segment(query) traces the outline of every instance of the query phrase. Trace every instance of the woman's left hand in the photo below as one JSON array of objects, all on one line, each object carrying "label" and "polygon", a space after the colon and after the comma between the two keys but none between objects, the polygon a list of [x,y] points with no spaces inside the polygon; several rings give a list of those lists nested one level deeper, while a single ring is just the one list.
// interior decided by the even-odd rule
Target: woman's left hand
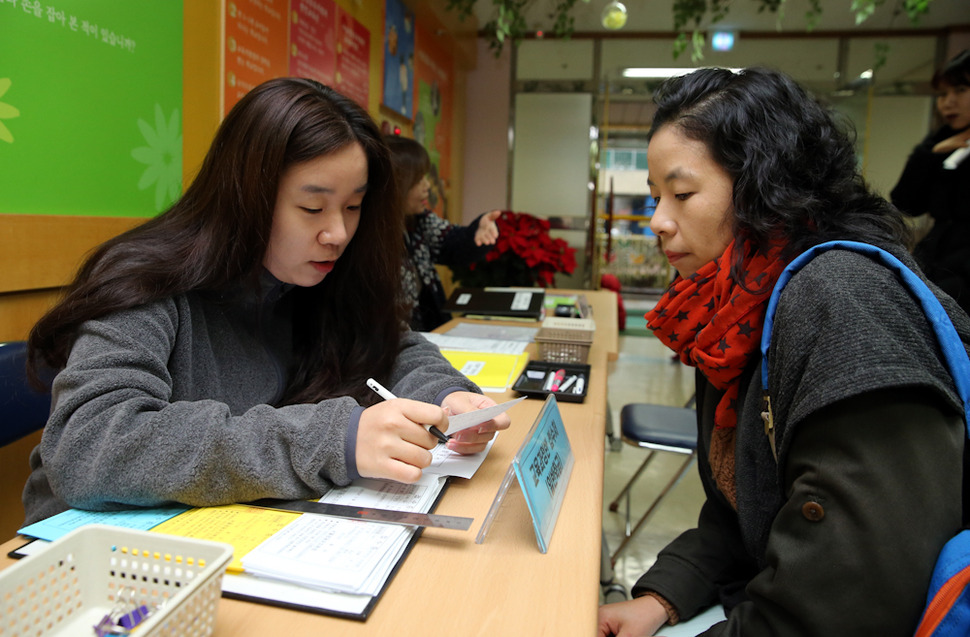
[{"label": "woman's left hand", "polygon": [[[511,423],[508,413],[502,413],[493,419],[459,432],[452,437],[447,444],[448,449],[463,454],[473,454],[484,450],[497,431],[507,429]],[[444,399],[441,406],[451,414],[459,414],[492,406],[496,404],[494,400],[486,396],[471,392],[453,392]]]},{"label": "woman's left hand", "polygon": [[481,216],[475,235],[475,244],[478,246],[495,244],[499,235],[499,231],[495,221],[501,214],[502,210],[493,210]]}]

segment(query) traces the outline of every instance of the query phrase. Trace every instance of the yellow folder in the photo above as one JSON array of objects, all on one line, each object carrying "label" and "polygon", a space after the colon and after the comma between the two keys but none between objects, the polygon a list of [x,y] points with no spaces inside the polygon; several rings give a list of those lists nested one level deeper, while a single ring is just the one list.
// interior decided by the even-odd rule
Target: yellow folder
[{"label": "yellow folder", "polygon": [[514,383],[528,361],[528,353],[514,354],[490,353],[470,351],[442,350],[442,355],[459,371],[486,392],[503,392]]}]

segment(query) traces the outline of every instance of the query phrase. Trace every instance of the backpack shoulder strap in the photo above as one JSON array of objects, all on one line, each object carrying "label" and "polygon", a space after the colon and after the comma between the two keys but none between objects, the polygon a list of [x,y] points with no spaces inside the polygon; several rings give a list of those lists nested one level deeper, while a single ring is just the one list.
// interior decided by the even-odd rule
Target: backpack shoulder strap
[{"label": "backpack shoulder strap", "polygon": [[889,268],[909,291],[922,308],[936,335],[938,343],[964,406],[966,424],[970,435],[970,358],[950,318],[937,298],[921,278],[892,254],[874,245],[852,241],[831,241],[814,246],[797,257],[783,270],[776,283],[768,302],[761,341],[762,364],[761,368],[762,386],[764,390],[766,411],[762,415],[765,421],[766,432],[769,436],[773,452],[775,448],[773,420],[768,389],[768,367],[770,359],[770,346],[774,314],[782,291],[788,282],[795,274],[818,254],[834,249],[850,250],[864,255]]}]

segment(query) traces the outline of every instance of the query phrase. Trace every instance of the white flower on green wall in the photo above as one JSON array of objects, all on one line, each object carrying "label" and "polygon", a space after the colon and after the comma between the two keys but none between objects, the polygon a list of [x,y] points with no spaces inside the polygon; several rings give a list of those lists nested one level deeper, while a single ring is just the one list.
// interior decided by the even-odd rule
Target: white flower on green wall
[{"label": "white flower on green wall", "polygon": [[[0,101],[0,120],[8,119],[18,117],[21,113],[16,107]],[[0,140],[13,144],[14,139],[12,134],[3,121],[0,121]],[[0,97],[1,99],[10,87],[12,82],[9,78],[0,78]]]},{"label": "white flower on green wall", "polygon": [[181,191],[182,163],[182,139],[179,110],[175,108],[167,122],[160,104],[155,104],[155,129],[142,119],[138,119],[137,124],[148,145],[133,149],[130,154],[137,161],[147,166],[138,183],[138,190],[144,190],[155,185],[155,210],[160,211],[172,203],[179,195]]}]

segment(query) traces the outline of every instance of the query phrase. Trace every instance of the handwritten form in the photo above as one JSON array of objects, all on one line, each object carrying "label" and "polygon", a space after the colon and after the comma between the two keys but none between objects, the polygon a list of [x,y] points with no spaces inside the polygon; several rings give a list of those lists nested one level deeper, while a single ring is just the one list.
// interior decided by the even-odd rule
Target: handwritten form
[{"label": "handwritten form", "polygon": [[[335,518],[320,515],[304,514],[248,553],[242,560],[245,571],[258,576],[280,579],[332,592],[377,596],[414,533],[414,528],[399,525]],[[428,512],[444,485],[445,478],[426,473],[416,484],[404,484],[387,481],[362,479],[345,489],[334,489],[319,500],[325,502],[417,512]]]}]

